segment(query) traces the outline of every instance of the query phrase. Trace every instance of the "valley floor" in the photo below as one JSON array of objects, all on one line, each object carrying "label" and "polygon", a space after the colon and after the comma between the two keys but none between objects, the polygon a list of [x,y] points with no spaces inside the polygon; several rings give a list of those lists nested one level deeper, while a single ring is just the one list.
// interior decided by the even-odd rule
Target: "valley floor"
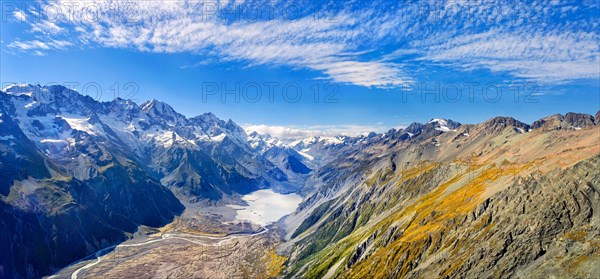
[{"label": "valley floor", "polygon": [[271,229],[245,223],[221,223],[214,213],[177,219],[172,223],[160,229],[142,228],[147,234],[141,234],[121,244],[104,249],[91,256],[65,268],[49,278],[151,278],[271,278],[280,272],[286,259],[276,254],[274,248],[280,242],[276,226]]}]

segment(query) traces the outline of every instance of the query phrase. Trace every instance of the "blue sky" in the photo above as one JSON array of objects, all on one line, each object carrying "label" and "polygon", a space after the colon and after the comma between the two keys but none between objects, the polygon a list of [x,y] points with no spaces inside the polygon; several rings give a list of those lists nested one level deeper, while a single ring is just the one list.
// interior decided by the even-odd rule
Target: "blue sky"
[{"label": "blue sky", "polygon": [[598,1],[509,1],[505,2],[469,1],[400,2],[380,1],[281,1],[158,1],[130,2],[102,1],[2,2],[0,81],[5,85],[9,82],[50,84],[65,84],[101,100],[110,100],[116,96],[129,97],[140,102],[149,99],[162,99],[184,115],[192,116],[209,111],[255,129],[283,135],[303,133],[314,134],[356,133],[373,130],[380,131],[438,117],[446,117],[465,123],[480,122],[497,115],[509,115],[528,123],[549,114],[573,111],[595,114],[600,108],[600,9]]}]

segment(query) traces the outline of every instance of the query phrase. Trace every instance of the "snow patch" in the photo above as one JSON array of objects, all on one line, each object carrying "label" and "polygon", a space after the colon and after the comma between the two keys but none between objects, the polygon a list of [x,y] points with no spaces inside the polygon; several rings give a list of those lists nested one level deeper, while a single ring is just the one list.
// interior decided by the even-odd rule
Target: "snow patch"
[{"label": "snow patch", "polygon": [[67,142],[66,140],[60,139],[43,139],[39,141],[42,143],[62,143],[66,144]]},{"label": "snow patch", "polygon": [[91,135],[96,135],[97,133],[97,128],[93,125],[88,122],[90,118],[76,118],[61,116],[69,125],[70,126],[75,130],[83,131]]},{"label": "snow patch", "polygon": [[432,119],[432,120],[428,122],[431,123],[437,123],[441,126],[446,126],[448,125],[446,120],[444,119]]},{"label": "snow patch", "polygon": [[323,140],[324,144],[329,145],[334,145],[343,143],[343,140],[339,137],[324,137]]},{"label": "snow patch", "polygon": [[428,123],[436,123],[440,126],[435,128],[435,130],[436,130],[444,132],[457,131],[449,128],[448,123],[446,119],[433,119]]},{"label": "snow patch", "polygon": [[302,151],[297,151],[300,155],[304,157],[310,161],[313,161],[314,159],[314,157]]},{"label": "snow patch", "polygon": [[227,134],[222,133],[216,136],[211,137],[211,141],[216,142],[221,142],[225,139],[226,135]]},{"label": "snow patch", "polygon": [[166,148],[171,147],[173,144],[176,137],[175,132],[166,131],[161,133],[155,134],[148,134],[147,136],[152,138],[156,142]]}]

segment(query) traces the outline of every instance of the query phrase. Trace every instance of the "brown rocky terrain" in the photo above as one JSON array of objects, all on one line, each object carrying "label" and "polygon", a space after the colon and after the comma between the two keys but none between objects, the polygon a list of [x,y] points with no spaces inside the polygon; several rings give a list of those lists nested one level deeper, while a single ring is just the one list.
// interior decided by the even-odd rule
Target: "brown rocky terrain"
[{"label": "brown rocky terrain", "polygon": [[[143,228],[139,231],[147,233],[123,243],[101,254],[72,265],[55,274],[52,278],[272,278],[278,275],[284,266],[286,258],[277,254],[274,248],[280,241],[276,228],[269,230],[254,225],[241,223],[222,224],[218,225],[205,218],[198,218],[186,219],[178,218],[172,223],[159,229]],[[196,229],[205,226],[204,222],[208,222],[211,232],[220,231],[219,233],[208,233]]]},{"label": "brown rocky terrain", "polygon": [[507,117],[498,117],[477,125],[462,125],[453,130],[428,137],[411,137],[392,143],[383,141],[371,145],[363,150],[335,163],[327,176],[321,176],[319,190],[302,204],[300,210],[286,219],[289,242],[279,249],[291,255],[285,277],[320,278],[536,278],[600,278],[600,216],[600,128],[589,115],[571,113],[564,116],[556,115],[537,121],[531,126]]}]

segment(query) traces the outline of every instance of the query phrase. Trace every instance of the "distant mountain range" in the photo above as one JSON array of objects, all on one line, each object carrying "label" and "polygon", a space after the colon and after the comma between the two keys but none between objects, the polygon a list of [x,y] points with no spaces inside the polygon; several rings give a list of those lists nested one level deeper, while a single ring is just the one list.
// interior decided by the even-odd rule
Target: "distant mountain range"
[{"label": "distant mountain range", "polygon": [[[480,124],[463,124],[447,119],[433,119],[426,124],[414,123],[403,129],[360,136],[314,137],[286,143],[269,135],[249,133],[231,120],[224,121],[209,112],[189,119],[161,101],[151,100],[139,105],[129,100],[98,101],[61,86],[14,85],[0,91],[0,240],[0,275],[31,278],[49,274],[79,258],[129,238],[141,226],[159,227],[168,223],[183,212],[185,203],[215,204],[261,189],[271,189],[280,193],[300,193],[307,197],[299,209],[280,223],[287,229],[286,251],[291,253],[287,277],[363,277],[368,275],[421,277],[450,275],[506,277],[543,256],[557,237],[589,228],[582,241],[597,237],[598,171],[589,166],[597,162],[600,112],[594,116],[576,113],[548,116],[529,125],[508,117],[497,117]],[[503,243],[535,241],[537,246],[508,247],[504,254],[513,257],[496,270],[473,258],[476,254],[488,260],[486,253],[464,248],[475,235]],[[542,222],[526,232],[510,232],[497,225],[518,227],[518,218],[509,219],[526,201],[553,214],[545,215],[538,210],[523,209],[522,218],[559,218],[561,224],[543,227],[555,221]],[[453,256],[462,263],[469,262],[474,271],[447,266],[440,259]],[[513,182],[506,174],[493,176],[489,172],[500,167],[518,171],[519,179]],[[559,208],[533,199],[538,193],[569,204]],[[504,255],[496,255],[495,264],[505,260]],[[400,243],[409,243],[413,248],[407,248]],[[574,198],[563,195],[567,190]]]}]

